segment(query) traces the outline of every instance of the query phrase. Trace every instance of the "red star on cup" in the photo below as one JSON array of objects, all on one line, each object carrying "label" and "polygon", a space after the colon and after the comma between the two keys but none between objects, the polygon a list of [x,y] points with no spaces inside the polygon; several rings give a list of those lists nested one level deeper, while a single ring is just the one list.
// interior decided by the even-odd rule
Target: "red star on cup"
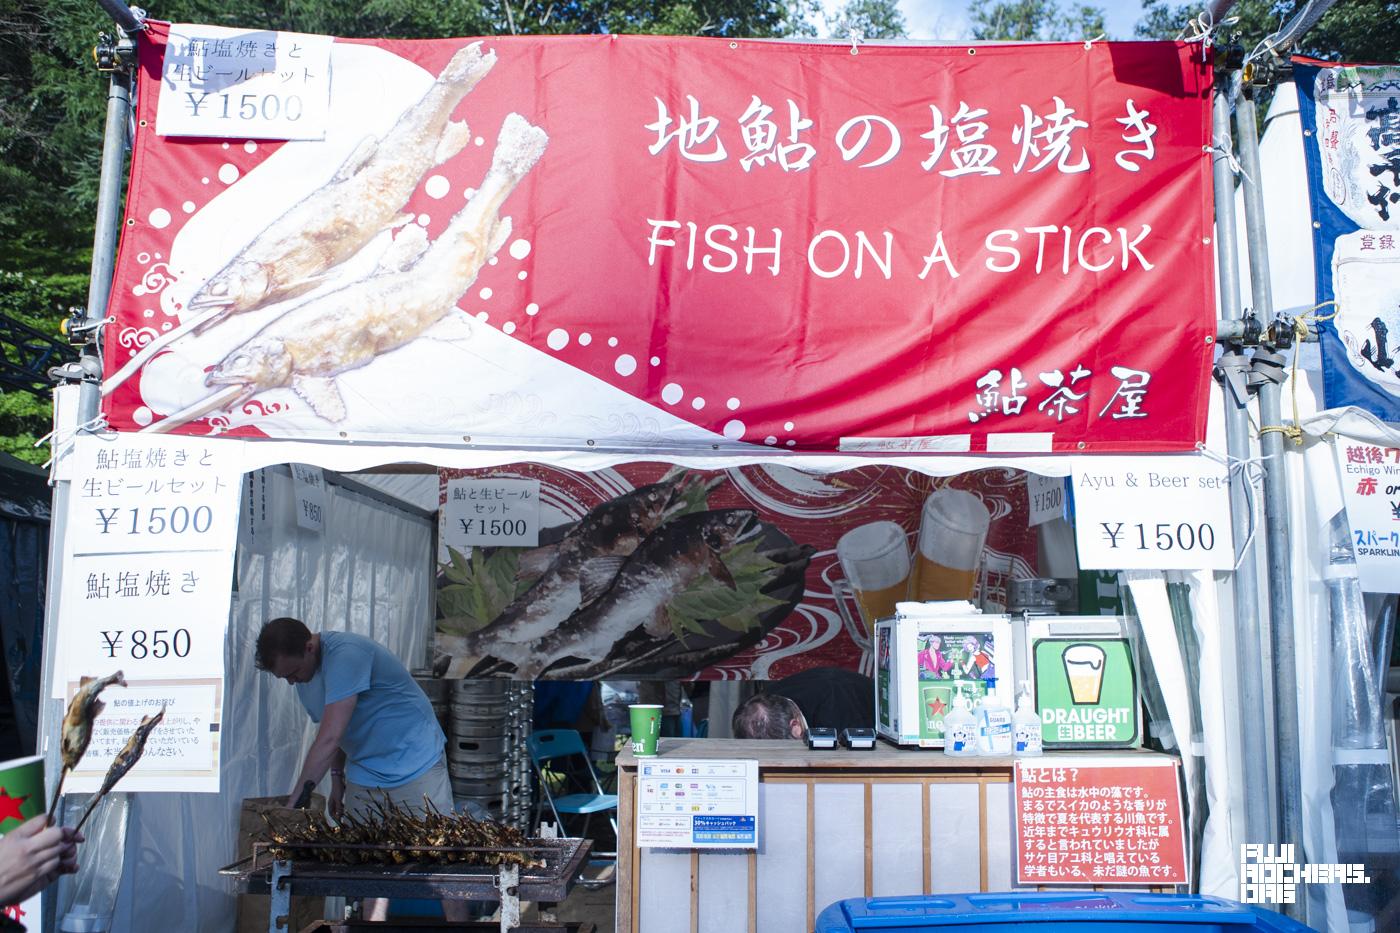
[{"label": "red star on cup", "polygon": [[941,699],[936,698],[928,704],[930,716],[936,716],[945,712],[947,707]]},{"label": "red star on cup", "polygon": [[0,787],[0,828],[8,820],[12,819],[23,822],[24,818],[21,812],[21,808],[29,796],[13,797],[9,795],[4,787]]}]

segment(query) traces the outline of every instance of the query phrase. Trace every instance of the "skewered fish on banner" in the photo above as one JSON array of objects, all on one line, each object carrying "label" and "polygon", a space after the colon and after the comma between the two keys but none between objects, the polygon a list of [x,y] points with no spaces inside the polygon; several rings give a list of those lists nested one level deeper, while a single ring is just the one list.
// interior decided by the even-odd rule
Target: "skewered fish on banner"
[{"label": "skewered fish on banner", "polygon": [[[528,868],[543,866],[543,861],[513,849],[528,849],[528,840],[518,829],[493,821],[478,821],[464,814],[440,812],[427,798],[421,812],[416,808],[397,805],[385,795],[384,800],[374,800],[366,810],[345,813],[334,826],[320,812],[299,812],[294,822],[263,813],[272,845],[269,850],[274,858],[330,862],[344,864],[375,863],[406,864],[411,862],[480,864],[485,865],[515,864]],[[469,851],[485,849],[503,851]]]},{"label": "skewered fish on banner", "polygon": [[540,158],[549,140],[546,133],[512,112],[504,120],[491,165],[480,187],[421,257],[404,271],[377,275],[310,300],[268,324],[251,339],[230,352],[208,374],[205,385],[225,388],[145,429],[160,434],[220,408],[235,406],[268,389],[290,386],[318,416],[337,423],[346,417],[345,404],[334,377],[363,365],[415,339],[455,310],[457,301],[475,280],[480,270],[510,237],[511,219],[498,216],[501,205]]},{"label": "skewered fish on banner", "polygon": [[106,705],[97,697],[107,687],[115,683],[125,687],[126,683],[122,671],[118,671],[99,679],[84,677],[80,679],[79,688],[70,702],[62,723],[61,746],[61,770],[49,810],[49,820],[52,822],[66,774],[75,768],[85,753],[90,743],[93,723]]},{"label": "skewered fish on banner", "polygon": [[366,137],[327,183],[303,198],[254,237],[228,264],[206,282],[188,303],[194,318],[148,344],[103,384],[102,394],[107,396],[167,345],[190,331],[202,332],[223,318],[298,296],[325,282],[327,272],[354,254],[385,229],[412,219],[399,215],[427,171],[457,155],[472,138],[466,122],[448,122],[454,108],[494,66],[497,57],[476,42],[457,51],[422,98],[406,110],[382,139]]},{"label": "skewered fish on banner", "polygon": [[166,708],[162,706],[160,711],[154,716],[144,716],[120,752],[115,756],[99,789],[90,799],[86,808],[75,829],[80,830],[98,803],[141,758],[149,735],[163,720]]}]

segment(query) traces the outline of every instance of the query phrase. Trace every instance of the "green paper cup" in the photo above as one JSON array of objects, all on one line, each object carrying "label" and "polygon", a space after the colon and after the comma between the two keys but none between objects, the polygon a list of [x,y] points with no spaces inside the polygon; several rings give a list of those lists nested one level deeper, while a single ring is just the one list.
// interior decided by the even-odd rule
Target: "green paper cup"
[{"label": "green paper cup", "polygon": [[629,705],[632,739],[631,746],[634,756],[656,756],[663,706],[650,704]]}]

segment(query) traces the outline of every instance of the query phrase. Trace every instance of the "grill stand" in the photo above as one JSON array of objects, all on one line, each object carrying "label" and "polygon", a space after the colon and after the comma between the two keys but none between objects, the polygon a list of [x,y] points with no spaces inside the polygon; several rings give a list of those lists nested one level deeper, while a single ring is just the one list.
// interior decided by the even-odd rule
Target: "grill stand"
[{"label": "grill stand", "polygon": [[298,933],[290,929],[291,899],[293,893],[361,898],[368,897],[412,897],[493,901],[499,899],[501,912],[500,929],[504,933],[518,929],[521,924],[520,898],[554,904],[564,899],[582,867],[591,844],[586,839],[548,840],[549,846],[536,845],[532,851],[553,849],[543,869],[531,869],[523,878],[519,864],[497,865],[492,873],[419,865],[397,869],[272,859],[262,860],[257,853],[220,871],[237,879],[245,893],[261,893],[264,884],[269,898],[269,933]]}]

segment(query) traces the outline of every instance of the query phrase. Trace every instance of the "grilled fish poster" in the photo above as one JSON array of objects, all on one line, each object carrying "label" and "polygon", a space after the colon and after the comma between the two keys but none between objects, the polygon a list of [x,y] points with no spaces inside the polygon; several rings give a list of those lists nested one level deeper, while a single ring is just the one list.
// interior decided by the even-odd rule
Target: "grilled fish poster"
[{"label": "grilled fish poster", "polygon": [[[463,479],[538,481],[541,531],[537,547],[440,547],[437,583],[435,669],[446,676],[501,676],[523,679],[584,680],[615,676],[632,678],[775,679],[815,666],[836,666],[873,674],[870,637],[877,619],[893,614],[895,601],[918,597],[975,599],[992,611],[1004,606],[1010,579],[1035,575],[1036,536],[1028,526],[1024,473],[997,468],[938,480],[897,467],[873,466],[827,475],[803,473],[781,465],[754,465],[713,472],[641,462],[586,474],[534,463],[482,470],[440,470],[440,497],[445,504],[452,484]],[[946,572],[948,539],[926,505],[951,498],[965,501],[981,518],[976,557],[966,574]]]},{"label": "grilled fish poster", "polygon": [[[327,76],[305,65],[287,80],[329,96],[322,138],[268,139],[265,117],[302,113],[291,97],[268,96],[219,58],[277,33],[200,40],[199,28],[154,23],[138,37],[140,72],[131,183],[105,338],[104,414],[115,429],[259,437],[626,449],[779,450],[1186,450],[1201,440],[1212,348],[1208,109],[1210,73],[1198,47],[1173,43],[1081,43],[960,47],[834,45],[630,36],[332,41]],[[219,136],[158,135],[155,114],[194,107]],[[284,35],[275,45],[279,69],[298,46]]]}]

